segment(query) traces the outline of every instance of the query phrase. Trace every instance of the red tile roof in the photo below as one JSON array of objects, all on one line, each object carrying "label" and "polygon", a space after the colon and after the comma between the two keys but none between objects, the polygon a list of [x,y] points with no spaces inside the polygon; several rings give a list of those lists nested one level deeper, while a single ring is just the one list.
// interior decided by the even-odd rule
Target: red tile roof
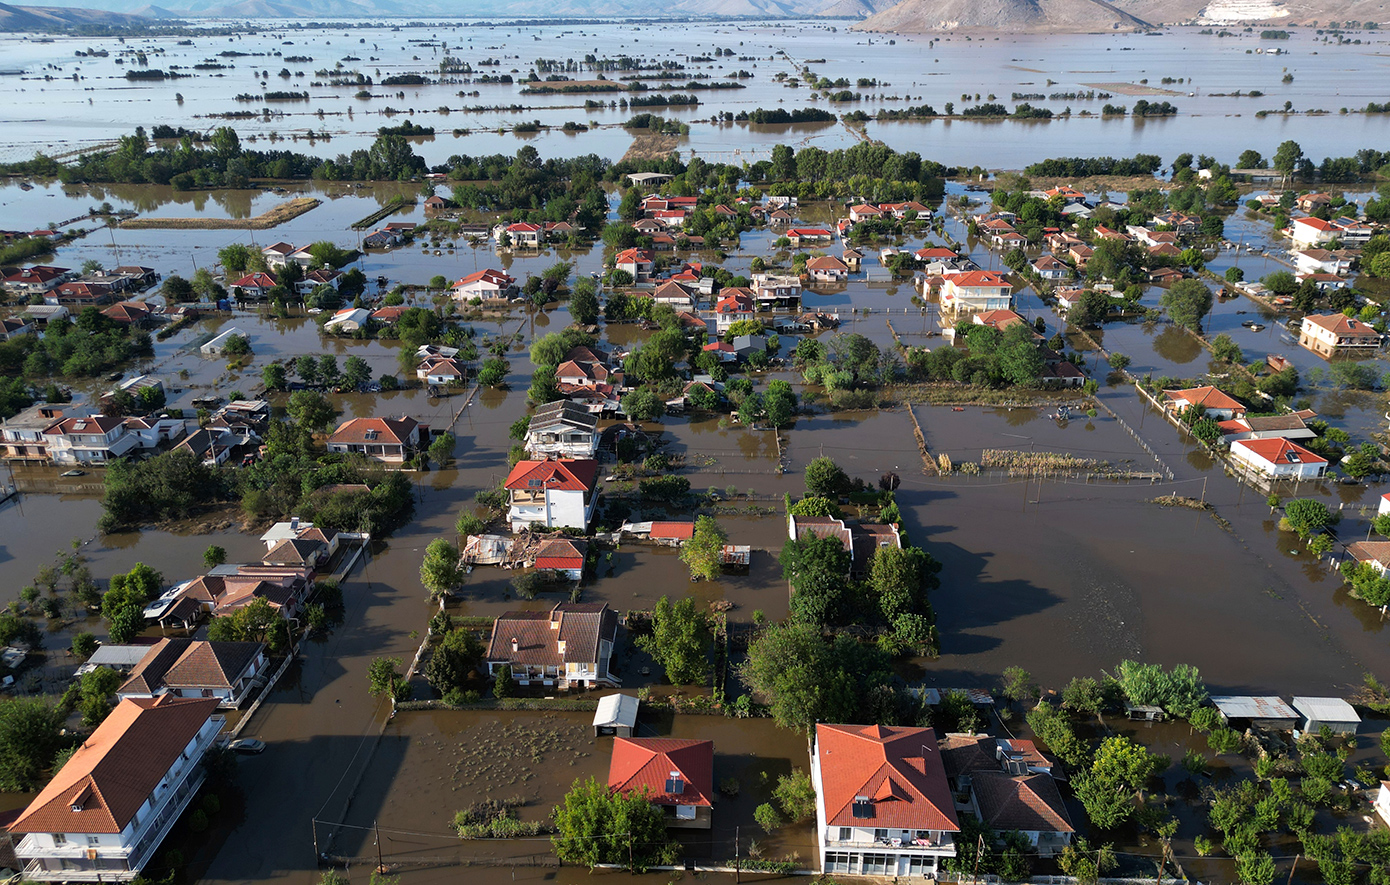
[{"label": "red tile roof", "polygon": [[685,540],[693,537],[694,527],[694,522],[653,521],[649,534],[649,538],[658,539]]},{"label": "red tile roof", "polygon": [[327,442],[334,444],[383,443],[408,445],[413,443],[419,424],[412,418],[404,416],[398,419],[380,418],[355,418],[340,424]]},{"label": "red tile roof", "polygon": [[507,477],[505,488],[509,490],[522,490],[540,488],[561,491],[582,491],[591,490],[596,486],[598,463],[591,459],[551,459],[542,461],[526,460],[518,462]]},{"label": "red tile roof", "polygon": [[653,259],[650,253],[645,250],[635,249],[627,249],[617,255],[615,261],[615,265],[642,263],[651,263]]},{"label": "red tile roof", "polygon": [[535,569],[557,569],[564,570],[583,568],[587,546],[585,542],[560,538],[547,540],[541,543],[536,553]]},{"label": "red tile roof", "polygon": [[1251,439],[1235,441],[1232,445],[1242,447],[1271,464],[1284,465],[1292,463],[1309,464],[1328,464],[1326,459],[1287,439],[1281,438],[1268,438],[1266,439]]},{"label": "red tile roof", "polygon": [[486,282],[505,289],[515,282],[513,278],[502,271],[491,269],[485,269],[466,276],[455,282],[452,288],[459,288],[479,282]]},{"label": "red tile roof", "polygon": [[988,288],[1011,289],[1011,284],[997,272],[980,270],[982,271],[971,271],[950,276],[947,280],[958,288]]},{"label": "red tile roof", "polygon": [[10,827],[13,833],[120,833],[163,779],[182,752],[216,710],[218,699],[165,697],[154,699],[127,699],[120,702]]},{"label": "red tile roof", "polygon": [[1192,405],[1202,405],[1208,409],[1233,410],[1244,413],[1246,408],[1234,399],[1212,386],[1204,386],[1196,388],[1181,390],[1165,390],[1164,394],[1171,400]]},{"label": "red tile roof", "polygon": [[1303,322],[1312,324],[1329,331],[1336,335],[1344,337],[1354,337],[1379,338],[1379,333],[1369,325],[1339,313],[1326,315],[1306,315]]},{"label": "red tile roof", "polygon": [[263,272],[256,272],[244,276],[231,283],[231,287],[250,288],[272,288],[277,285],[277,281],[275,277],[270,274]]},{"label": "red tile roof", "polygon": [[[827,825],[889,827],[956,832],[960,831],[934,731],[929,728],[817,724],[816,749],[821,773],[823,802]],[[855,817],[853,805],[859,797],[867,797],[872,818]]]},{"label": "red tile roof", "polygon": [[[708,740],[690,740],[662,738],[618,738],[614,740],[608,783],[610,790],[625,794],[635,791],[644,791],[649,801],[657,805],[712,806],[713,790],[713,742]],[[669,791],[673,781],[679,781],[680,792]]]}]

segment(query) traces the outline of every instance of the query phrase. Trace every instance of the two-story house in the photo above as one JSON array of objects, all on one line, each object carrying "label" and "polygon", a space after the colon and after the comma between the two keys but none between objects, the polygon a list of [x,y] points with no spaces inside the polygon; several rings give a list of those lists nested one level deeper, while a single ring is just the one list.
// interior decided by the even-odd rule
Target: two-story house
[{"label": "two-story house", "polygon": [[1323,356],[1330,356],[1340,351],[1371,349],[1379,349],[1383,338],[1372,326],[1359,320],[1347,317],[1342,314],[1308,315],[1304,317],[1301,325],[1299,344]]},{"label": "two-story house", "polygon": [[942,290],[941,301],[944,309],[954,312],[1012,309],[1011,284],[1001,275],[992,271],[970,271],[947,276]]},{"label": "two-story house", "polygon": [[572,687],[592,688],[601,686],[616,687],[621,681],[609,671],[619,623],[618,613],[603,603],[557,603],[550,612],[506,612],[495,621],[486,657],[489,675],[495,675],[502,666],[509,666],[512,678],[522,685],[538,684],[566,689]]},{"label": "two-story house", "polygon": [[533,525],[555,528],[568,527],[587,530],[595,509],[598,465],[593,459],[548,459],[544,460],[524,460],[516,463],[503,485],[509,493],[510,504],[508,518],[513,531],[521,531]]},{"label": "two-story house", "polygon": [[45,430],[50,460],[56,464],[101,464],[129,453],[139,445],[138,437],[128,431],[122,418],[96,415],[89,417],[75,417],[63,419]]},{"label": "two-story house", "polygon": [[460,278],[451,286],[451,296],[457,300],[470,301],[474,299],[485,300],[493,300],[505,297],[515,286],[515,279],[501,270],[485,269]]},{"label": "two-story house", "polygon": [[117,691],[117,698],[152,698],[168,695],[181,698],[216,698],[222,708],[237,708],[243,703],[268,668],[265,644],[256,642],[199,641],[183,638],[164,638],[150,648]]},{"label": "two-story house", "polygon": [[46,403],[41,403],[29,407],[0,423],[0,456],[7,460],[45,462],[49,459],[48,440],[45,431],[63,419],[64,411],[61,407]]},{"label": "two-story house", "polygon": [[817,842],[823,874],[933,878],[942,860],[956,855],[955,834],[961,832],[934,731],[929,728],[817,724],[811,758],[811,779],[816,792]]},{"label": "two-story house", "polygon": [[619,253],[615,260],[615,269],[625,271],[630,274],[635,283],[650,280],[654,267],[654,260],[650,252],[642,249],[628,249]]},{"label": "two-story house", "polygon": [[531,417],[526,438],[526,448],[529,453],[537,457],[593,458],[598,446],[597,417],[586,409],[569,401],[557,401],[539,407]]},{"label": "two-story house", "polygon": [[121,882],[133,880],[147,864],[205,779],[202,760],[223,727],[224,718],[214,715],[219,703],[216,698],[182,698],[166,695],[158,698],[123,699],[8,829],[24,836],[14,848],[27,881],[78,882]]}]

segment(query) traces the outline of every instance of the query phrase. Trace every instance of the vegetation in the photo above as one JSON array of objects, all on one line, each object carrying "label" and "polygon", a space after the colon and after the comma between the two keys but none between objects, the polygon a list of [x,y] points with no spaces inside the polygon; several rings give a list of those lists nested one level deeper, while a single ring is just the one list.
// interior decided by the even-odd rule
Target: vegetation
[{"label": "vegetation", "polygon": [[723,546],[727,543],[727,535],[718,522],[709,516],[702,515],[697,517],[691,538],[681,548],[680,557],[690,570],[692,580],[714,580],[719,577],[722,567]]},{"label": "vegetation", "polygon": [[554,811],[556,833],[552,838],[553,847],[561,862],[592,867],[607,864],[643,873],[652,866],[672,863],[679,854],[678,847],[667,838],[664,812],[639,793],[626,795],[612,792],[600,781],[590,778],[575,783]]},{"label": "vegetation", "polygon": [[708,654],[711,642],[709,619],[704,613],[697,610],[694,598],[686,597],[673,603],[663,595],[652,613],[651,633],[638,636],[636,640],[638,647],[649,654],[662,666],[668,680],[675,685],[703,684],[709,669]]}]

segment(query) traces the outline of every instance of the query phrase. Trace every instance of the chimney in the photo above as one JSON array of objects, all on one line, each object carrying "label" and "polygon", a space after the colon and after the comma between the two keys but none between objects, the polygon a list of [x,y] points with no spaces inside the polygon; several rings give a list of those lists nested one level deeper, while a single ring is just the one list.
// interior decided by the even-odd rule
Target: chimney
[{"label": "chimney", "polygon": [[517,638],[512,638],[511,643],[512,652],[516,654],[519,650],[519,643]]}]

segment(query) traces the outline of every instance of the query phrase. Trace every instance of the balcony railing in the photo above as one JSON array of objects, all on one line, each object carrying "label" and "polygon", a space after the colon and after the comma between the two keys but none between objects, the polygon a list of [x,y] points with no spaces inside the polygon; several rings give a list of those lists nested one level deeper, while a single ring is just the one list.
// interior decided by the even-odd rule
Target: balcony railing
[{"label": "balcony railing", "polygon": [[874,851],[918,851],[926,853],[955,852],[954,840],[948,836],[934,839],[918,840],[902,840],[895,846],[892,839],[860,839],[840,840],[832,837],[826,840],[826,847],[836,849],[852,849]]}]

